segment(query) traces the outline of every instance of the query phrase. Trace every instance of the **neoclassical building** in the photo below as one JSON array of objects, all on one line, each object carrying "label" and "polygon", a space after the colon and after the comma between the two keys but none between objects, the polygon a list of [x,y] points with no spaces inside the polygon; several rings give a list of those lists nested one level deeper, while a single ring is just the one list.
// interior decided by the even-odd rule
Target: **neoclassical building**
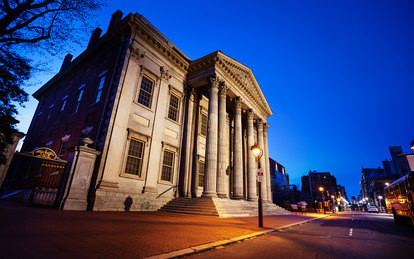
[{"label": "neoclassical building", "polygon": [[[117,10],[113,15],[106,34],[102,35],[98,27],[93,33],[87,49],[73,60],[71,55],[67,55],[59,73],[33,95],[39,102],[22,150],[28,152],[38,147],[49,147],[61,158],[68,161],[66,191],[60,203],[82,201],[82,206],[95,210],[123,210],[129,200],[131,210],[156,210],[175,197],[214,197],[225,199],[255,201],[258,196],[256,176],[257,164],[250,148],[255,143],[265,151],[260,161],[264,172],[262,192],[263,199],[270,202],[272,198],[269,170],[268,126],[266,118],[273,114],[251,69],[219,51],[214,52],[196,60],[191,60],[140,14],[130,14],[122,19],[122,13]],[[77,156],[85,150],[95,150],[93,164],[75,166]],[[84,137],[94,141],[85,149],[76,149]]]}]

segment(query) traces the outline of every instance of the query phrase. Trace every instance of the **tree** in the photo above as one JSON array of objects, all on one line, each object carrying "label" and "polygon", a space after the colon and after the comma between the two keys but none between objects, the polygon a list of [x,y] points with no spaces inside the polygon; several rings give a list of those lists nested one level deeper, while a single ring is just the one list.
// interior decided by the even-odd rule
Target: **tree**
[{"label": "tree", "polygon": [[57,51],[69,39],[74,40],[81,33],[85,31],[89,26],[88,21],[104,3],[100,0],[27,0],[23,1],[15,0],[2,0],[2,4],[0,10],[0,43],[2,49],[9,46],[19,44],[31,45],[44,47],[50,51]]},{"label": "tree", "polygon": [[29,79],[30,75],[30,70],[29,61],[18,55],[7,51],[1,51],[0,54],[0,164],[6,163],[6,158],[3,153],[8,144],[13,144],[13,135],[16,131],[14,126],[19,122],[14,117],[17,113],[15,103],[22,105],[28,98],[27,93],[20,87],[24,82],[24,81]]},{"label": "tree", "polygon": [[17,113],[16,104],[21,105],[28,100],[28,96],[23,87],[25,83],[30,77],[33,68],[29,59],[19,53],[27,53],[29,47],[31,52],[36,51],[39,55],[44,49],[51,54],[55,54],[67,49],[66,41],[70,40],[74,43],[80,43],[81,35],[91,28],[88,23],[89,19],[105,4],[106,0],[0,0],[0,115],[0,164],[5,163],[4,151],[7,146],[13,142],[13,133],[16,132],[15,125],[19,122],[14,118]]}]

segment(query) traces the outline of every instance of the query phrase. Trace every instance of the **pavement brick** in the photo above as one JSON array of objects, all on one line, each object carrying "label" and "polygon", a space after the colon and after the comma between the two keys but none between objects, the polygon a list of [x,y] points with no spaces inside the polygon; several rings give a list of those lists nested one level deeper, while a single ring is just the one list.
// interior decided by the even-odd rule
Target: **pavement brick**
[{"label": "pavement brick", "polygon": [[[270,216],[264,216],[264,228],[258,228],[257,217],[223,218],[156,212],[94,211],[63,211],[47,209],[31,208],[10,202],[0,201],[0,230],[1,257],[10,258],[42,257],[65,258],[141,258],[153,256],[162,256],[156,258],[169,258],[205,250],[250,238],[274,230],[275,228],[323,216],[319,214]],[[26,249],[21,249],[23,243]]]}]

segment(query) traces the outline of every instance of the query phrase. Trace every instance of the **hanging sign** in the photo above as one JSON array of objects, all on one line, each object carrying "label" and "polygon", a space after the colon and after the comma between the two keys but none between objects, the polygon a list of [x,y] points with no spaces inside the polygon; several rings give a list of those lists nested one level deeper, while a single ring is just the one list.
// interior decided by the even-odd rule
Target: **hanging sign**
[{"label": "hanging sign", "polygon": [[257,181],[259,182],[263,182],[263,171],[260,167],[257,171]]}]

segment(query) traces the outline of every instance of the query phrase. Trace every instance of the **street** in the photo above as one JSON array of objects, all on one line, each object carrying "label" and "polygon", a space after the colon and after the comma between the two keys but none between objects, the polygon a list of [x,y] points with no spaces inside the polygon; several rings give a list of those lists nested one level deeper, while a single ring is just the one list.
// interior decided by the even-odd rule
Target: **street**
[{"label": "street", "polygon": [[336,214],[316,221],[248,240],[190,256],[192,258],[412,258],[414,243],[414,228],[411,226],[397,226],[394,222],[392,216],[385,214],[372,214],[360,212],[349,212]]}]

